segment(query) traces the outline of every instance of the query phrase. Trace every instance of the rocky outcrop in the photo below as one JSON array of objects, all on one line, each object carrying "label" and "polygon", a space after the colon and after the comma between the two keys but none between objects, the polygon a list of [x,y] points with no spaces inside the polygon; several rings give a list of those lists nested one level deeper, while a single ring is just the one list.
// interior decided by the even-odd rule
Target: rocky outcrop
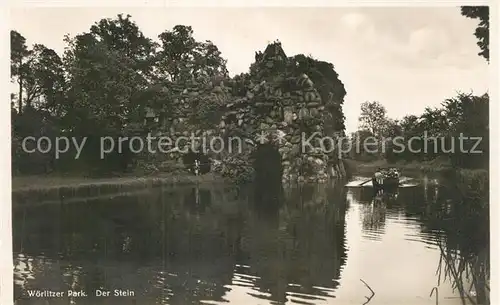
[{"label": "rocky outcrop", "polygon": [[[232,84],[235,96],[245,94],[236,98],[233,102],[226,105],[227,111],[220,123],[221,130],[243,131],[255,141],[262,143],[269,141],[275,144],[282,156],[283,174],[283,181],[314,181],[323,182],[327,180],[329,176],[345,176],[344,166],[335,157],[335,150],[325,146],[320,140],[326,136],[324,131],[325,117],[325,104],[314,84],[307,74],[297,72],[293,67],[295,63],[285,55],[280,43],[275,43],[268,46],[264,53],[256,55],[256,62],[251,68],[251,74],[235,77]],[[329,137],[334,138],[333,133]]]},{"label": "rocky outcrop", "polygon": [[[310,181],[324,182],[330,177],[345,177],[344,165],[338,160],[336,146],[328,147],[333,141],[320,141],[325,137],[332,140],[343,131],[343,117],[341,113],[341,101],[345,92],[341,83],[341,90],[333,93],[325,91],[325,84],[315,84],[307,73],[307,67],[300,66],[294,57],[288,58],[278,41],[269,45],[263,53],[256,53],[256,61],[250,68],[250,73],[239,75],[232,78],[201,78],[187,82],[181,86],[172,86],[173,108],[171,115],[158,119],[159,130],[168,131],[172,137],[195,135],[207,139],[216,135],[230,141],[231,137],[237,137],[242,140],[236,148],[225,142],[230,148],[211,156],[216,162],[215,169],[227,176],[249,176],[253,175],[249,158],[257,143],[272,142],[282,155],[283,175],[283,182]],[[321,73],[314,71],[316,79],[321,80]],[[332,106],[338,113],[331,113]]]}]

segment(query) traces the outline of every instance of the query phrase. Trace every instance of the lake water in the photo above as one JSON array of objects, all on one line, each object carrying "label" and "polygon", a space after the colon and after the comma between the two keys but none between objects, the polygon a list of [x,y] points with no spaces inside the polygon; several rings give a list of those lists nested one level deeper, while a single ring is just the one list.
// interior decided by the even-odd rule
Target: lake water
[{"label": "lake water", "polygon": [[[285,190],[284,203],[276,208],[265,208],[253,201],[253,193],[244,189],[237,190],[231,187],[192,187],[176,189],[154,188],[133,195],[87,200],[81,202],[41,204],[14,209],[14,279],[17,304],[180,304],[363,304],[371,294],[368,286],[376,293],[368,304],[435,304],[435,296],[429,296],[433,287],[439,285],[439,304],[462,304],[448,280],[440,280],[437,273],[441,252],[436,243],[437,238],[450,232],[449,227],[456,220],[452,218],[439,222],[429,221],[429,215],[438,210],[445,214],[449,208],[440,198],[446,199],[446,194],[433,182],[401,188],[396,196],[373,197],[372,188],[348,188],[341,180],[324,185],[305,186]],[[64,297],[27,297],[36,291],[64,292]],[[115,290],[123,295],[116,297],[96,296],[96,292],[108,291],[113,295]],[[67,296],[68,290],[85,292],[87,296]]]}]

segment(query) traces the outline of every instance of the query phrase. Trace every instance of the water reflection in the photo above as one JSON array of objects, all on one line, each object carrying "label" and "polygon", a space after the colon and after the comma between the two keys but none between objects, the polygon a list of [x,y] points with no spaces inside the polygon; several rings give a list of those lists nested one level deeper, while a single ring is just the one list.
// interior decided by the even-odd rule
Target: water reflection
[{"label": "water reflection", "polygon": [[[15,209],[13,217],[15,293],[19,304],[39,304],[40,299],[28,298],[28,291],[34,289],[61,291],[84,289],[89,295],[85,298],[72,298],[73,304],[158,304],[243,303],[280,304],[287,303],[312,304],[340,302],[344,304],[362,304],[369,293],[358,279],[363,278],[375,291],[380,303],[435,303],[428,295],[437,280],[435,272],[440,255],[439,242],[445,234],[447,245],[464,244],[467,233],[453,235],[458,211],[449,211],[449,194],[435,185],[401,189],[396,196],[383,195],[375,196],[368,188],[348,189],[340,182],[320,185],[305,185],[283,190],[259,190],[233,187],[169,189],[155,188],[137,195],[37,207]],[[99,289],[112,291],[117,289],[134,291],[134,296],[109,298],[95,296],[94,291]],[[441,283],[440,297],[456,297],[449,284]],[[52,298],[50,304],[68,304],[68,298]],[[466,230],[478,225],[471,217],[469,225],[463,224]],[[470,248],[482,245],[475,228],[476,241]],[[459,251],[466,253],[467,249],[462,245]]]},{"label": "water reflection", "polygon": [[[188,188],[181,190],[152,189],[147,195],[119,197],[102,201],[42,206],[14,211],[14,235],[16,296],[21,299],[17,304],[35,304],[34,299],[27,298],[27,291],[33,289],[49,289],[59,291],[83,289],[90,294],[87,298],[74,299],[75,304],[121,304],[124,300],[97,298],[91,294],[98,289],[132,289],[135,293],[135,300],[142,304],[190,304],[202,301],[224,302],[229,291],[248,287],[247,295],[279,303],[293,298],[312,301],[324,297],[330,297],[340,275],[340,268],[345,263],[344,232],[345,204],[342,187],[326,187],[304,186],[281,196],[264,196],[276,200],[282,198],[281,205],[264,200],[254,202],[255,193],[250,190]],[[51,304],[68,304],[66,299],[51,299]]]},{"label": "water reflection", "polygon": [[[481,196],[474,189],[471,196],[465,196],[459,183],[448,183],[441,185],[436,179],[430,180],[426,179],[422,182],[422,187],[400,190],[397,196],[375,196],[367,189],[352,189],[349,195],[354,200],[359,203],[359,215],[364,236],[367,240],[375,240],[388,246],[384,252],[388,253],[390,244],[388,234],[393,238],[398,231],[403,233],[403,239],[412,243],[416,242],[425,244],[425,248],[437,252],[436,273],[435,286],[450,291],[450,296],[444,300],[456,300],[457,304],[488,304],[489,286],[489,218],[487,196]],[[421,252],[418,264],[422,264],[424,252]],[[395,251],[403,252],[403,247]],[[408,242],[407,247],[413,245]]]},{"label": "water reflection", "polygon": [[337,286],[341,268],[345,262],[345,202],[342,187],[332,187],[308,185],[289,190],[285,195],[285,204],[274,217],[261,217],[262,213],[250,213],[242,247],[247,256],[240,261],[252,268],[241,268],[238,272],[255,277],[255,289],[258,293],[250,292],[254,297],[279,302],[295,299],[308,303],[332,297],[331,293]]}]

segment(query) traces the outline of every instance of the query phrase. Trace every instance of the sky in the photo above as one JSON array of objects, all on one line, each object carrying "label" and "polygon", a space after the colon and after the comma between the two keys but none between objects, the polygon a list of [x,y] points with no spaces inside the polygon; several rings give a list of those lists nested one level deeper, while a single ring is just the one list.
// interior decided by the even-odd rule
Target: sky
[{"label": "sky", "polygon": [[333,64],[347,92],[343,108],[348,133],[357,130],[361,103],[368,101],[377,101],[386,107],[389,118],[399,119],[408,114],[420,115],[427,107],[437,107],[446,99],[454,96],[459,92],[482,94],[487,91],[489,74],[486,59],[477,55],[479,49],[473,34],[478,21],[463,17],[458,7],[368,8],[341,8],[337,7],[319,8],[135,8],[18,8],[11,11],[12,27],[26,37],[28,44],[41,43],[62,54],[65,46],[63,39],[66,34],[73,36],[89,30],[90,26],[102,18],[112,18],[120,13],[129,14],[146,36],[156,39],[159,34],[179,24],[192,26],[196,40],[211,40],[221,51],[231,75],[247,72],[257,50],[263,51],[268,43],[280,39],[286,55],[304,54]]}]

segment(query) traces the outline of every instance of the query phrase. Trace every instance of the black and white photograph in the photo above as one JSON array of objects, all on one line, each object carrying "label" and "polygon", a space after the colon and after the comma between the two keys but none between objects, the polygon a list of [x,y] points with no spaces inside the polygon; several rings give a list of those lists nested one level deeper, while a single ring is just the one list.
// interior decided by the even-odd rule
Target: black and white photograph
[{"label": "black and white photograph", "polygon": [[10,93],[10,184],[5,183],[11,198],[11,248],[8,279],[14,305],[199,305],[339,304],[344,305],[495,305],[490,293],[490,251],[490,169],[494,170],[490,141],[490,80],[490,7],[486,5],[372,6],[316,7],[156,7],[150,6],[10,7],[10,82],[5,86]]}]

